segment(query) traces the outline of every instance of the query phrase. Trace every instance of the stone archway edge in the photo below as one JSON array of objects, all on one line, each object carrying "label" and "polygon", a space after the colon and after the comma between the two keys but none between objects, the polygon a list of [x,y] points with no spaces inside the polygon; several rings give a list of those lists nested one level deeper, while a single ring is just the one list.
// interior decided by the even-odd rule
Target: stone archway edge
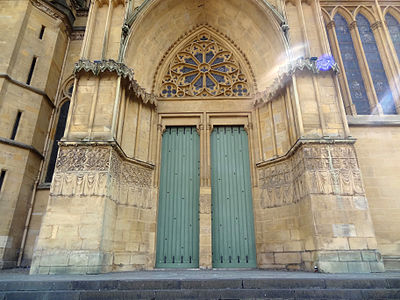
[{"label": "stone archway edge", "polygon": [[[267,6],[269,10],[273,13],[274,17],[279,21],[281,26],[284,31],[288,31],[288,27],[287,22],[285,18],[269,1],[265,0],[261,0],[262,3]],[[124,25],[125,26],[129,27],[134,23],[140,12],[142,12],[145,7],[151,2],[154,0],[144,0],[142,4],[132,12],[131,16],[128,17]]]}]

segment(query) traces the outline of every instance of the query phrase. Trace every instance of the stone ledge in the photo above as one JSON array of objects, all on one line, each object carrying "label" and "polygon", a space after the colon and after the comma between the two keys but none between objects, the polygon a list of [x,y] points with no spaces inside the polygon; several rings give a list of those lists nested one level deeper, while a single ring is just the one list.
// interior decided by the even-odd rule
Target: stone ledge
[{"label": "stone ledge", "polygon": [[383,256],[384,266],[385,264],[385,269],[389,271],[400,271],[400,256]]},{"label": "stone ledge", "polygon": [[45,91],[39,89],[27,84],[14,79],[9,75],[4,73],[0,73],[0,78],[4,78],[10,82],[18,86],[33,92],[44,97],[49,105],[50,105],[54,110],[55,106],[53,102],[50,98]]},{"label": "stone ledge", "polygon": [[381,115],[383,116],[375,115],[363,115],[353,116],[347,115],[347,119],[349,126],[400,126],[400,115]]},{"label": "stone ledge", "polygon": [[316,264],[321,272],[328,273],[375,273],[384,272],[385,270],[381,256],[379,252],[374,250],[362,250],[358,251],[317,251],[318,259]]},{"label": "stone ledge", "polygon": [[4,138],[0,137],[0,144],[5,144],[16,147],[24,149],[31,151],[37,155],[42,159],[44,159],[44,157],[42,153],[34,147],[31,145],[30,145],[6,138]]},{"label": "stone ledge", "polygon": [[31,267],[30,274],[50,275],[53,274],[98,274],[108,272],[110,271],[111,262],[112,258],[112,254],[101,251],[76,250],[62,250],[49,252],[44,250],[35,252],[33,259],[33,262]]}]

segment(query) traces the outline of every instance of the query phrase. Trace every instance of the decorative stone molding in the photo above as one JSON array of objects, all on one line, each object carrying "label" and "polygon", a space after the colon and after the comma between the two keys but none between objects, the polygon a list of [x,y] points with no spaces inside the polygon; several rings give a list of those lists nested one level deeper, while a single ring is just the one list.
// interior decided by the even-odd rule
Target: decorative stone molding
[{"label": "decorative stone molding", "polygon": [[357,21],[353,21],[353,22],[349,24],[349,27],[350,31],[356,29],[357,27]]},{"label": "decorative stone molding", "polygon": [[323,61],[315,57],[311,58],[300,58],[295,61],[288,64],[282,68],[278,71],[278,75],[273,82],[274,83],[263,92],[256,94],[255,104],[266,103],[274,99],[285,86],[291,81],[293,76],[298,72],[307,71],[313,74],[318,74],[322,72],[330,71],[335,73],[339,73],[339,67],[337,63],[332,59],[327,59]]},{"label": "decorative stone molding", "polygon": [[331,21],[326,25],[327,29],[331,29],[335,28],[336,25],[334,20]]},{"label": "decorative stone molding", "polygon": [[136,164],[132,164],[131,162],[126,162],[122,161],[118,155],[114,151],[111,157],[111,173],[114,177],[119,178],[119,183],[138,186],[143,188],[146,187],[148,188],[151,187],[152,175],[152,170]]},{"label": "decorative stone molding", "polygon": [[59,152],[56,164],[56,172],[96,171],[107,171],[110,167],[110,152],[109,148],[93,147],[84,147],[79,146],[75,147],[62,147]]},{"label": "decorative stone molding", "polygon": [[84,39],[85,31],[73,31],[71,34],[71,40],[82,40]]},{"label": "decorative stone molding", "polygon": [[96,76],[100,76],[101,73],[109,72],[114,73],[126,80],[128,84],[128,90],[133,91],[135,95],[143,101],[143,103],[150,103],[153,105],[157,106],[157,102],[156,97],[152,94],[146,92],[137,82],[134,78],[134,74],[133,70],[128,67],[123,63],[112,60],[102,60],[96,61],[84,60],[80,59],[75,65],[74,74],[77,78],[81,72],[91,73]]},{"label": "decorative stone molding", "polygon": [[355,153],[354,146],[350,144],[335,144],[331,145],[305,144],[298,149],[295,154],[288,159],[280,162],[269,165],[259,169],[259,175],[261,194],[261,199],[260,204],[262,208],[267,208],[278,207],[296,203],[308,195],[335,195],[343,197],[353,197],[356,202],[367,209],[367,202],[361,176],[361,172],[358,165]]},{"label": "decorative stone molding", "polygon": [[117,146],[112,144],[106,145],[84,145],[61,143],[50,193],[51,196],[66,196],[70,197],[95,196],[104,197],[109,196],[114,201],[118,203],[121,196],[121,189],[134,187],[137,189],[151,189],[153,168],[141,164],[132,160],[128,160],[124,159],[123,154],[118,151]]},{"label": "decorative stone molding", "polygon": [[72,28],[71,17],[73,18],[73,15],[69,16],[68,16],[61,12],[48,2],[43,0],[30,0],[31,4],[35,7],[42,11],[54,19],[58,19],[62,21],[65,25],[66,26],[68,31],[72,33]]},{"label": "decorative stone molding", "polygon": [[375,22],[375,23],[371,25],[371,29],[374,31],[378,29],[383,27],[383,23],[382,21],[379,21]]}]

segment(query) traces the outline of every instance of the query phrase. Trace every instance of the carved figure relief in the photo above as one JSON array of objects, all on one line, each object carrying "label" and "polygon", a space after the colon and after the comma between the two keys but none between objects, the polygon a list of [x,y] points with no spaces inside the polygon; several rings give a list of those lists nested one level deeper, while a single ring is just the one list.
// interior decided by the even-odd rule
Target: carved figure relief
[{"label": "carved figure relief", "polygon": [[111,147],[91,146],[87,147],[75,146],[65,146],[60,149],[50,193],[53,196],[110,196],[112,200],[122,204],[129,204],[136,207],[147,208],[152,208],[152,204],[150,195],[151,191],[152,169],[121,159],[115,151]]},{"label": "carved figure relief", "polygon": [[261,200],[260,204],[262,208],[277,207],[299,202],[306,194],[321,194],[326,195],[331,194],[345,196],[353,196],[358,197],[364,195],[365,191],[362,183],[361,174],[355,155],[354,149],[352,145],[329,146],[309,145],[305,145],[297,151],[294,155],[283,162],[261,168],[259,171],[259,176],[261,191]]},{"label": "carved figure relief", "polygon": [[209,32],[202,32],[197,35],[189,42],[175,55],[170,64],[167,73],[163,76],[161,89],[159,96],[164,98],[195,97],[214,97],[218,96],[237,97],[245,97],[250,95],[247,76],[242,72],[242,68],[235,55],[214,38]]}]

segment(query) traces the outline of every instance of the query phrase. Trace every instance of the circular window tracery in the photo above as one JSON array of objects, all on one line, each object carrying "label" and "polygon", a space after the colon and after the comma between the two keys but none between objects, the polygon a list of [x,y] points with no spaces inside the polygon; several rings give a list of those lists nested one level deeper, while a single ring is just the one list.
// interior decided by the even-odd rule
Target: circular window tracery
[{"label": "circular window tracery", "polygon": [[245,97],[250,95],[250,92],[246,76],[242,73],[240,65],[235,58],[232,52],[228,50],[207,33],[202,33],[197,36],[180,51],[175,56],[169,66],[167,74],[163,77],[161,91],[159,96],[164,98],[185,97],[205,97],[209,96],[214,97],[220,96],[235,97]]}]

